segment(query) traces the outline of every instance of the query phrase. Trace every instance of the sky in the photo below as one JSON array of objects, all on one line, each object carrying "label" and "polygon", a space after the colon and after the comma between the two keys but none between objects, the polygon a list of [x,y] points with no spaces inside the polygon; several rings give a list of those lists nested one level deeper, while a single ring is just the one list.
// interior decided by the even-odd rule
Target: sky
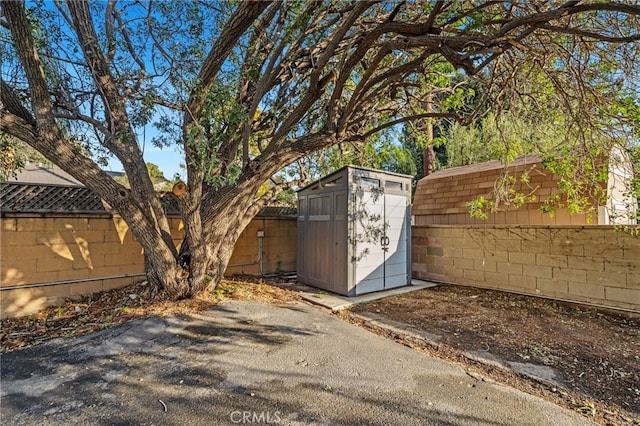
[{"label": "sky", "polygon": [[[180,175],[182,179],[186,179],[186,170],[181,167],[185,160],[182,152],[179,146],[173,146],[161,148],[150,142],[158,133],[158,129],[153,125],[153,121],[147,125],[144,130],[138,129],[138,142],[144,156],[145,162],[150,162],[156,164],[163,173],[166,179],[172,180],[176,174]],[[110,158],[107,166],[104,170],[112,171],[123,172],[124,170],[119,160],[115,156]]]},{"label": "sky", "polygon": [[[150,162],[156,164],[164,174],[165,178],[172,179],[176,173],[181,175],[182,179],[186,179],[186,171],[180,167],[180,164],[184,162],[184,156],[174,147],[158,148],[149,144],[145,147],[144,154],[145,162]],[[112,158],[105,169],[111,171],[116,171],[120,172],[124,171],[121,164],[117,158]]]},{"label": "sky", "polygon": [[186,179],[186,171],[179,165],[185,161],[181,153],[174,147],[169,147],[161,149],[160,148],[152,147],[154,148],[145,150],[145,161],[153,163],[159,166],[160,169],[164,174],[167,179],[172,179],[175,174],[180,174],[183,179]]},{"label": "sky", "polygon": [[[177,147],[158,148],[151,143],[152,138],[159,132],[151,123],[145,129],[137,128],[139,144],[144,153],[145,161],[157,164],[167,179],[172,179],[175,174],[180,174],[182,178],[186,180],[186,171],[179,166],[184,162],[184,156],[179,152]],[[73,32],[67,25],[66,20],[59,15],[58,9],[52,1],[28,2],[28,7],[43,8],[54,16],[54,21],[64,33],[72,34]],[[146,18],[146,10],[143,4],[124,8],[120,12],[123,19],[128,22],[133,22],[138,18]],[[119,160],[114,156],[108,159],[108,165],[104,169],[110,171],[124,172],[124,170]],[[154,66],[151,60],[150,51],[138,52],[139,56],[145,61],[149,72],[153,74]],[[76,76],[77,71],[73,65],[73,59],[61,64],[70,75]],[[102,37],[104,22],[97,20],[95,26]],[[104,7],[107,2],[94,2],[94,8]],[[61,46],[65,43],[64,38],[60,38]],[[178,25],[185,25],[188,21],[184,19],[184,24],[179,22]],[[208,29],[209,33],[214,30],[213,26]],[[178,39],[174,34],[173,39],[174,43]],[[81,109],[89,108],[85,105],[81,105]],[[156,19],[161,19],[161,15],[156,15]],[[67,53],[72,59],[73,54]],[[141,40],[133,40],[139,42]]]}]

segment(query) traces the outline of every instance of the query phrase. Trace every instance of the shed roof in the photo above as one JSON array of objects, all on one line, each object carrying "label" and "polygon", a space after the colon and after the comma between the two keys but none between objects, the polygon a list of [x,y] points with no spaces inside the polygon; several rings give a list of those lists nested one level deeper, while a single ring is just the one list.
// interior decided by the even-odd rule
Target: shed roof
[{"label": "shed roof", "polygon": [[535,207],[547,197],[557,185],[556,178],[553,174],[542,167],[540,157],[536,155],[528,155],[517,158],[514,162],[507,164],[497,161],[492,161],[447,169],[437,171],[419,181],[415,192],[413,210],[415,215],[467,214],[466,203],[480,196],[491,198],[497,181],[505,171],[516,177],[523,173],[530,173],[530,180],[528,184],[518,181],[514,187],[515,190],[528,193],[535,188],[543,188],[544,196],[539,196]]},{"label": "shed roof", "polygon": [[539,163],[543,160],[537,155],[533,154],[519,157],[511,163],[506,164],[497,160],[461,166],[444,169],[437,171],[424,178],[427,179],[438,179],[446,177],[465,175],[469,174],[486,172],[494,170],[503,169],[507,167],[511,168]]},{"label": "shed roof", "polygon": [[407,179],[407,178],[412,180],[413,176],[399,173],[358,166],[351,165],[347,165],[335,171],[316,180],[297,190],[297,192],[301,192],[315,185],[320,182],[331,180],[334,176],[338,175],[347,169],[356,170],[378,174],[378,173],[386,175],[395,176]]}]

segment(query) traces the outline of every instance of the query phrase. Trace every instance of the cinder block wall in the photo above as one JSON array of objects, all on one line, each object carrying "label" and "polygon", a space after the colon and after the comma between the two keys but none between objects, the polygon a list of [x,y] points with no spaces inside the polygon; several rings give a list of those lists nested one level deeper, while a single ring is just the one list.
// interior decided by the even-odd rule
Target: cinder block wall
[{"label": "cinder block wall", "polygon": [[640,239],[624,232],[615,231],[611,226],[482,226],[462,226],[430,225],[412,227],[412,268],[414,278],[431,280],[507,291],[640,312]]},{"label": "cinder block wall", "polygon": [[[117,288],[144,279],[144,264],[142,248],[133,237],[125,222],[120,217],[107,215],[69,216],[48,214],[35,217],[27,215],[5,215],[0,220],[0,263],[1,268],[0,301],[0,318],[28,315],[48,306],[58,304],[67,298]],[[257,231],[264,230],[262,269],[264,274],[295,270],[296,260],[296,218],[256,218],[242,234],[235,248],[230,264],[250,263],[254,264],[228,268],[227,274],[240,273],[259,274]],[[181,241],[183,233],[182,221],[178,218],[171,218],[172,237],[177,244]],[[27,285],[30,287],[8,289]]]},{"label": "cinder block wall", "polygon": [[[107,215],[75,216],[71,217],[49,215],[40,217],[20,216],[1,218],[0,248],[1,274],[0,293],[1,318],[26,315],[36,312],[47,306],[58,304],[67,298],[120,287],[143,278],[144,264],[141,246],[134,240],[125,222],[120,218]],[[48,283],[60,283],[52,286],[42,286],[4,290],[5,288]]]},{"label": "cinder block wall", "polygon": [[[269,274],[285,272],[291,272],[296,270],[297,249],[297,218],[274,218],[256,217],[244,230],[234,249],[233,255],[226,271],[226,275],[237,274]],[[258,253],[258,231],[264,231],[262,242],[262,272],[260,266]]]}]

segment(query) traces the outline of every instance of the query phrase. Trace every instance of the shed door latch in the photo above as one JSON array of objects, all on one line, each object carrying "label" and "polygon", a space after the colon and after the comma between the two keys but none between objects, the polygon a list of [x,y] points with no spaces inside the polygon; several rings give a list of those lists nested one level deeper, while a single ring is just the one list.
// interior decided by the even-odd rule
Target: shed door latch
[{"label": "shed door latch", "polygon": [[380,243],[381,241],[382,250],[386,252],[389,248],[390,241],[388,236],[382,236]]}]

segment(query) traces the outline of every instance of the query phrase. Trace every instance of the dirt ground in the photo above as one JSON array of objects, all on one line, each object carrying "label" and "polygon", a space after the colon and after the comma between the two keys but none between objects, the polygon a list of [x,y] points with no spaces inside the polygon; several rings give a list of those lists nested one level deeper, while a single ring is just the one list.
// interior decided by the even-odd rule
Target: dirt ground
[{"label": "dirt ground", "polygon": [[[615,425],[623,424],[640,425],[640,319],[577,305],[506,293],[465,287],[443,285],[361,305],[340,314],[343,319],[364,325],[354,314],[370,312],[441,337],[436,347],[403,340],[383,330],[371,330],[434,356],[459,363],[471,374],[476,373],[581,412],[600,424]],[[301,300],[297,293],[285,287],[291,287],[291,280],[273,279],[267,281],[248,277],[240,277],[222,282],[214,292],[201,295],[197,298],[178,302],[155,301],[149,298],[149,288],[143,283],[70,301],[62,306],[49,308],[35,315],[0,321],[0,352],[9,352],[57,338],[68,338],[111,327],[138,318],[154,315],[187,314],[199,312],[229,299],[259,300],[271,303]],[[526,362],[554,367],[562,376],[558,387],[547,385],[511,372],[478,363],[462,355],[469,351],[485,352],[505,361]]]},{"label": "dirt ground", "polygon": [[155,300],[149,296],[149,289],[145,281],[117,289],[98,293],[69,301],[60,306],[47,308],[34,315],[0,320],[0,353],[12,352],[56,338],[69,338],[112,327],[136,319],[154,315],[163,316],[175,314],[189,314],[204,311],[226,300],[258,300],[275,303],[300,300],[295,292],[274,286],[264,281],[251,277],[235,279],[225,280],[212,292],[206,292],[193,299],[182,300],[175,302]]},{"label": "dirt ground", "polygon": [[[438,347],[442,357],[461,359],[459,351],[485,352],[507,362],[532,363],[551,367],[559,372],[561,388],[537,386],[527,391],[556,400],[564,405],[591,415],[603,424],[640,424],[640,319],[579,305],[488,290],[460,286],[442,285],[357,306],[351,311],[374,313],[441,337]],[[498,380],[510,380],[498,371],[492,371]]]}]

